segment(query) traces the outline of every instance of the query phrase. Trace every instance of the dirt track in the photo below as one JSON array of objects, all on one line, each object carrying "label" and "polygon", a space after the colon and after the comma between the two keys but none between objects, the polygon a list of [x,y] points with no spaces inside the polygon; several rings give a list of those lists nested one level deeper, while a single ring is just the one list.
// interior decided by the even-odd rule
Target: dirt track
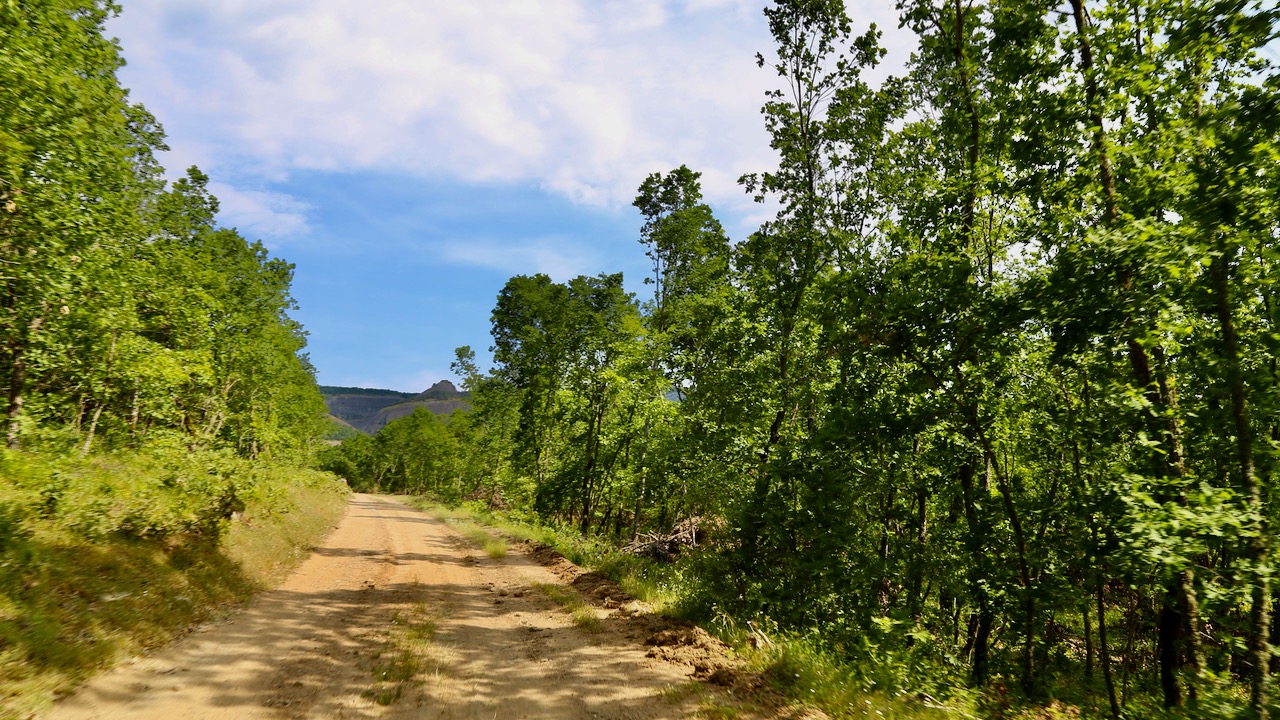
[{"label": "dirt track", "polygon": [[[698,644],[688,639],[668,641],[683,631],[659,628],[623,609],[595,609],[604,630],[592,634],[575,626],[567,613],[534,587],[534,583],[563,583],[566,576],[517,551],[497,561],[470,547],[449,527],[387,497],[354,495],[345,519],[326,541],[280,588],[263,594],[233,619],[204,628],[158,653],[103,675],[53,707],[48,719],[115,718],[170,720],[213,718],[549,718],[675,718],[695,716],[706,694],[719,695],[709,685],[690,686],[691,673],[707,674],[706,664],[680,657],[680,645]],[[391,686],[375,677],[386,665],[394,629],[425,617],[434,619],[435,632],[426,649],[429,659],[393,702],[383,706],[375,700]]]}]

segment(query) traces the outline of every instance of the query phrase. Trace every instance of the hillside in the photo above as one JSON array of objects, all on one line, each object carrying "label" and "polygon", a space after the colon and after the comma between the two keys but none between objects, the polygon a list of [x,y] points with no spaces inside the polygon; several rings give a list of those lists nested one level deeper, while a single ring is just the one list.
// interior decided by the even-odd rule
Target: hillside
[{"label": "hillside", "polygon": [[468,407],[467,399],[470,394],[459,390],[449,381],[443,379],[417,395],[392,390],[328,386],[321,386],[327,408],[333,416],[363,432],[373,434],[393,420],[410,415],[417,407],[423,407],[438,415],[446,415],[458,409]]}]

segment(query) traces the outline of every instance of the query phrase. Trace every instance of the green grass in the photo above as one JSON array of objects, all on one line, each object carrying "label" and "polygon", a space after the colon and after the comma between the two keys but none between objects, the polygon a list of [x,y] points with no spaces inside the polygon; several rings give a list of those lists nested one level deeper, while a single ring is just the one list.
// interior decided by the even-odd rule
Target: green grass
[{"label": "green grass", "polygon": [[[491,558],[498,559],[505,557],[509,549],[508,542],[488,528],[493,527],[500,531],[504,530],[482,520],[472,513],[465,510],[449,508],[431,502],[419,497],[406,497],[406,502],[413,506],[428,512],[457,530],[473,545],[485,551]],[[506,535],[513,536],[509,531]]]},{"label": "green grass", "polygon": [[688,569],[677,564],[656,563],[621,551],[607,542],[592,538],[584,538],[574,529],[553,527],[509,513],[496,513],[477,505],[447,506],[421,497],[411,497],[406,500],[416,507],[457,528],[469,537],[477,529],[491,537],[494,530],[509,541],[520,542],[525,541],[550,547],[573,563],[597,572],[615,581],[631,596],[644,602],[658,614],[677,614],[676,604],[687,594],[690,580],[686,575]]},{"label": "green grass", "polygon": [[484,550],[491,558],[498,559],[505,557],[508,551],[508,544],[503,540],[494,536],[490,532],[477,525],[460,522],[456,524],[458,528],[471,543]]},{"label": "green grass", "polygon": [[712,698],[703,700],[698,709],[698,717],[707,720],[736,720],[742,717],[742,713],[740,709],[735,706],[727,704]]},{"label": "green grass", "polygon": [[345,512],[347,493],[344,486],[318,474],[308,473],[287,484],[284,497],[279,502],[249,504],[240,521],[231,525],[223,540],[224,554],[235,561],[243,572],[259,587],[273,587],[285,578],[337,524]]},{"label": "green grass", "polygon": [[[340,519],[346,503],[346,488],[325,474],[227,462],[226,456],[192,454],[174,461],[139,455],[93,456],[81,460],[8,452],[0,455],[0,718],[26,717],[120,659],[170,641],[189,628],[237,605],[280,577]],[[226,500],[228,487],[244,505],[240,523],[212,513],[210,495]],[[231,479],[222,474],[229,467],[246,473]]]},{"label": "green grass", "polygon": [[436,628],[436,619],[427,609],[424,603],[418,602],[410,611],[393,615],[388,627],[388,633],[382,648],[375,655],[371,672],[373,685],[362,694],[380,705],[389,705],[399,700],[407,689],[416,684],[420,684],[425,674],[442,672],[447,663],[447,658],[443,650],[432,643]]},{"label": "green grass", "polygon": [[[818,708],[832,718],[902,718],[908,720],[980,718],[976,695],[960,688],[943,700],[919,692],[881,691],[874,682],[875,668],[851,667],[805,638],[771,631],[767,642],[749,642],[752,629],[722,616],[707,629],[727,643],[743,663],[745,671],[759,674],[767,688],[799,705]],[[692,563],[660,563],[625,553],[606,542],[582,536],[573,529],[552,527],[512,513],[496,513],[478,505],[448,507],[423,498],[410,498],[411,503],[469,534],[476,527],[488,528],[514,541],[526,540],[551,547],[572,562],[618,582],[628,594],[650,605],[656,613],[681,616],[683,602],[696,587]],[[599,619],[576,592],[556,585],[539,585],[538,589],[571,612],[576,624],[598,633]],[[699,708],[703,718],[738,718],[740,710],[734,706],[707,699]]]},{"label": "green grass", "polygon": [[967,698],[951,699],[946,703],[927,697],[904,692],[888,693],[867,688],[847,666],[802,638],[780,638],[772,644],[759,649],[742,648],[748,668],[760,673],[769,686],[783,695],[816,707],[835,718],[901,718],[907,720],[941,720],[947,718],[977,718]]},{"label": "green grass", "polygon": [[593,608],[575,591],[560,585],[553,584],[535,583],[534,588],[541,592],[557,604],[568,610],[574,625],[590,633],[598,633],[604,630],[601,623]]}]

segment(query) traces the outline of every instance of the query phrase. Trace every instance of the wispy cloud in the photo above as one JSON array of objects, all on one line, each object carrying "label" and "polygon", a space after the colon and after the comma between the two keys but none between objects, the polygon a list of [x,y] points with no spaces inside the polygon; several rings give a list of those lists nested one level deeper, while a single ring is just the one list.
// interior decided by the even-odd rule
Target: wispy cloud
[{"label": "wispy cloud", "polygon": [[260,190],[247,190],[217,181],[210,183],[210,190],[219,200],[222,224],[238,228],[251,239],[264,239],[270,244],[303,234],[311,227],[307,215],[311,205],[286,193]]},{"label": "wispy cloud", "polygon": [[[252,188],[299,170],[396,172],[437,179],[532,184],[590,206],[627,205],[644,175],[685,163],[706,173],[707,196],[732,212],[751,213],[750,203],[735,183],[743,172],[766,169],[774,162],[758,114],[764,93],[778,78],[754,65],[754,54],[771,46],[757,2],[744,0],[570,0],[459,2],[452,0],[391,0],[354,4],[346,0],[184,0],[131,0],[113,27],[130,61],[123,78],[151,92],[140,98],[164,119],[185,162],[197,162],[232,185]],[[875,21],[890,31],[897,23],[890,2],[849,3],[857,25]],[[264,232],[297,232],[306,209],[285,210],[278,223],[263,215]],[[253,213],[253,190],[243,191],[245,213]],[[259,196],[258,207],[281,209]],[[906,47],[895,35],[889,44]]]},{"label": "wispy cloud", "polygon": [[575,276],[599,272],[598,254],[577,245],[570,238],[558,236],[523,238],[515,241],[477,240],[450,241],[440,248],[441,257],[447,261],[495,270],[512,275],[541,273],[562,282]]}]

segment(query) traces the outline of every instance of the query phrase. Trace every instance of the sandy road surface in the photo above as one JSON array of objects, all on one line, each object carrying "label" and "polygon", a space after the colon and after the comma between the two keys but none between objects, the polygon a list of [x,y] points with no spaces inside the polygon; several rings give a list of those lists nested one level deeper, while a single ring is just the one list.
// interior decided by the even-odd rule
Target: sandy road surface
[{"label": "sandy road surface", "polygon": [[[555,574],[520,552],[496,561],[469,547],[447,526],[393,500],[377,496],[354,495],[345,519],[326,541],[280,588],[263,594],[234,618],[205,628],[154,655],[104,675],[54,706],[48,719],[115,718],[170,720],[213,718],[565,718],[680,718],[694,715],[701,692],[671,692],[689,681],[691,667],[654,658],[640,635],[607,620],[604,632],[592,634],[573,626],[568,614],[531,586],[559,582]],[[410,682],[399,699],[383,707],[372,698],[377,655],[385,652],[391,620],[425,610],[437,619],[431,651],[439,661]]]}]

